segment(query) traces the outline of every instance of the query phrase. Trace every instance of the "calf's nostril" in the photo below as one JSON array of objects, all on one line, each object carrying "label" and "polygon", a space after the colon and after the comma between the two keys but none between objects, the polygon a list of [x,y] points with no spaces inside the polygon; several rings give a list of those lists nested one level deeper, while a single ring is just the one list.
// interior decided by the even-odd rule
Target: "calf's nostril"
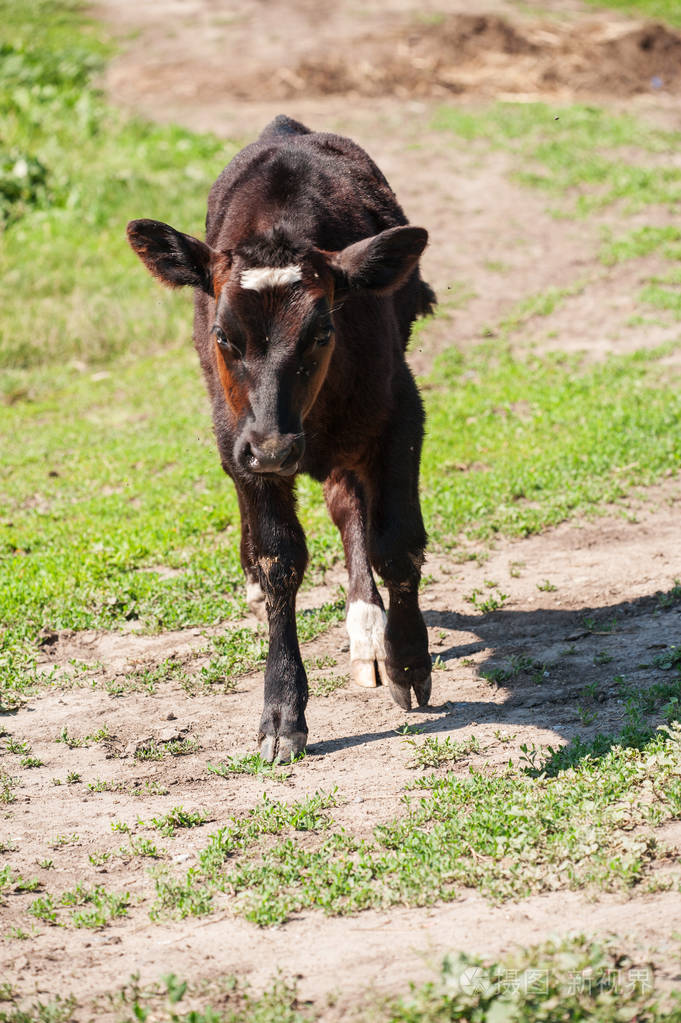
[{"label": "calf's nostril", "polygon": [[255,446],[252,442],[247,447],[247,463],[253,472],[276,472],[288,461],[294,446],[293,442],[284,443],[268,440],[260,446]]}]

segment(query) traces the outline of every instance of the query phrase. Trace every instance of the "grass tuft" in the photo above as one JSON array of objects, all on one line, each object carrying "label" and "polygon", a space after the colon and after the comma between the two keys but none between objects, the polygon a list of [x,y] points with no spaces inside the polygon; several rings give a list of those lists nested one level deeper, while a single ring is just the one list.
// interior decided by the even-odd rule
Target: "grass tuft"
[{"label": "grass tuft", "polygon": [[210,773],[223,777],[227,777],[237,774],[246,774],[278,781],[286,781],[290,776],[292,768],[278,764],[274,764],[263,760],[259,752],[236,757],[229,757],[226,763],[215,765],[209,763],[206,768]]},{"label": "grass tuft", "polygon": [[421,742],[415,739],[405,740],[405,744],[410,747],[412,751],[408,766],[412,768],[422,768],[427,769],[438,768],[444,764],[455,763],[461,760],[468,758],[471,753],[481,752],[481,746],[476,736],[471,736],[464,740],[454,741],[449,736],[443,740],[439,739],[435,737],[428,737]]}]

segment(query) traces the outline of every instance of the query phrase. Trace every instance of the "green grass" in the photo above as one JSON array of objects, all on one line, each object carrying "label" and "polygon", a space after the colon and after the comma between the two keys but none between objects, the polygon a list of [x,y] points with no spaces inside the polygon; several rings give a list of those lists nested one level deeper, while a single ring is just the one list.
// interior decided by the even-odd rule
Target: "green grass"
[{"label": "green grass", "polygon": [[246,983],[234,977],[223,978],[216,986],[217,990],[212,1000],[206,1000],[206,986],[181,980],[173,974],[164,976],[162,984],[141,989],[136,981],[123,991],[121,1001],[131,1014],[124,1017],[126,1021],[162,1020],[166,1023],[239,1023],[244,1020],[260,1023],[305,1023],[313,1018],[309,1011],[303,1011],[298,1002],[295,984],[289,984],[279,976],[258,996],[254,995]]},{"label": "green grass", "polygon": [[[102,884],[90,889],[79,883],[73,890],[62,892],[58,898],[50,894],[42,895],[33,901],[29,907],[29,913],[38,920],[55,927],[79,927],[97,928],[104,927],[111,921],[127,916],[131,895],[127,892],[117,894],[105,891]],[[71,909],[71,913],[64,913],[66,907]]]},{"label": "green grass", "polygon": [[298,832],[323,830],[330,824],[326,810],[336,804],[335,793],[318,793],[290,805],[271,800],[263,792],[263,801],[243,817],[237,818],[210,837],[209,844],[200,854],[200,867],[191,867],[185,877],[176,877],[163,870],[158,872],[156,880],[157,901],[149,912],[153,920],[169,916],[183,918],[190,915],[200,916],[212,911],[214,894],[220,889],[217,877],[224,862],[235,854],[256,844],[263,836],[276,835],[285,831]]},{"label": "green grass", "polygon": [[508,336],[520,328],[531,319],[536,316],[549,316],[562,305],[565,299],[579,293],[585,286],[584,282],[578,281],[571,285],[560,288],[550,287],[542,292],[530,295],[520,300],[504,318],[499,325],[499,331],[502,336]]},{"label": "green grass", "polygon": [[64,726],[58,736],[56,737],[55,742],[64,744],[71,749],[84,747],[88,747],[91,742],[104,742],[111,738],[108,727],[104,726],[95,733],[88,735],[78,737],[70,734],[67,726]]},{"label": "green grass", "polygon": [[[243,611],[236,501],[209,442],[200,384],[193,374],[193,357],[187,353],[166,368],[174,384],[159,394],[150,387],[164,375],[146,359],[101,385],[105,392],[95,394],[79,383],[53,402],[19,405],[0,413],[7,436],[24,430],[28,440],[20,447],[10,447],[5,472],[13,478],[12,496],[0,525],[0,611],[6,627],[0,648],[1,692],[7,703],[50,676],[32,669],[32,642],[40,628],[119,628],[132,620],[147,630],[235,621]],[[619,358],[586,369],[573,359],[514,356],[501,345],[490,343],[463,354],[452,349],[440,357],[426,388],[428,431],[422,470],[424,508],[433,539],[446,542],[462,532],[527,534],[627,492],[633,484],[648,484],[681,464],[681,398],[657,368],[663,352]],[[228,686],[235,675],[262,665],[265,649],[261,635],[241,626],[216,643],[216,655],[191,684]],[[318,487],[303,479],[300,486],[302,516],[308,529],[313,575],[340,555],[340,544],[322,506]],[[299,613],[300,640],[309,639],[344,616],[342,600],[319,610]],[[127,395],[117,411],[129,410],[112,434],[100,413],[120,387]],[[478,472],[460,470],[472,457],[485,466]],[[153,570],[160,564],[176,570],[170,578]],[[194,446],[196,431],[204,428],[204,444]],[[49,465],[59,465],[59,477],[48,476]],[[72,451],[67,473],[62,451]],[[485,610],[494,593],[477,602]],[[61,413],[65,403],[72,409],[68,420]],[[156,682],[140,677],[140,686]]]},{"label": "green grass", "polygon": [[40,168],[41,179],[26,197],[5,201],[9,223],[0,260],[0,304],[4,309],[0,330],[0,363],[5,393],[12,397],[36,386],[23,371],[39,367],[44,383],[77,372],[73,360],[88,367],[132,350],[154,352],[158,361],[168,359],[171,348],[186,339],[187,300],[156,294],[151,281],[132,271],[135,259],[124,239],[125,223],[133,216],[168,216],[168,195],[183,229],[198,232],[204,220],[206,189],[235,149],[235,145],[172,126],[156,126],[130,118],[106,105],[89,83],[109,49],[83,21],[80,4],[50,0],[30,0],[18,6],[5,0],[0,5],[4,49],[0,99],[3,150]]},{"label": "green grass", "polygon": [[61,834],[55,835],[49,842],[51,848],[56,849],[60,848],[66,845],[76,845],[80,843],[80,836],[73,832],[71,835]]},{"label": "green grass", "polygon": [[159,849],[154,842],[150,839],[141,836],[131,840],[129,850],[124,851],[137,856],[155,859],[161,858],[164,854],[164,851]]},{"label": "green grass", "polygon": [[594,106],[577,105],[555,107],[542,103],[498,103],[485,110],[472,112],[449,106],[440,108],[433,120],[433,128],[470,142],[476,140],[508,151],[514,159],[513,178],[521,184],[546,191],[549,195],[569,200],[561,210],[562,215],[586,215],[619,201],[628,212],[656,204],[674,207],[681,196],[681,170],[662,162],[646,164],[631,161],[629,150],[634,147],[644,155],[676,152],[681,135],[645,125],[636,118],[624,114],[616,115]]},{"label": "green grass", "polygon": [[650,278],[648,282],[642,290],[639,297],[641,302],[670,313],[675,320],[681,320],[681,273],[676,269],[664,275]]},{"label": "green grass", "polygon": [[24,998],[8,982],[0,987],[0,1004],[9,1005],[8,1011],[0,1008],[0,1023],[68,1023],[86,1013],[88,1018],[98,1018],[100,1013],[113,1014],[119,1023],[143,1023],[147,1021],[158,1023],[241,1023],[247,1019],[250,1023],[311,1023],[318,1016],[307,1005],[299,1002],[295,985],[277,974],[262,992],[256,995],[245,980],[232,976],[222,976],[214,980],[182,980],[170,972],[156,983],[145,981],[142,985],[138,974],[131,976],[130,981],[118,990],[101,995],[94,1000],[81,1001],[73,995],[66,997],[58,996],[52,1001],[45,1003]]},{"label": "green grass", "polygon": [[[30,648],[22,654],[21,639],[30,641],[44,623],[53,628],[116,628],[132,620],[152,629],[219,623],[244,613],[243,580],[238,557],[238,511],[233,489],[220,469],[209,430],[206,403],[192,353],[187,350],[168,364],[143,359],[93,388],[79,381],[48,403],[26,403],[0,411],[0,433],[26,432],[27,444],[13,446],[1,472],[13,478],[13,492],[0,517],[0,576],[3,581],[0,614],[12,631],[5,634],[3,685],[10,691],[13,677],[24,687],[41,678],[31,667]],[[262,660],[262,641],[249,630],[235,633],[197,681],[212,684]],[[329,523],[317,531],[313,525],[324,517],[319,507],[319,488],[306,481],[301,486],[301,504],[310,529],[313,570],[321,571],[341,549]],[[299,616],[301,639],[310,638],[343,614],[336,605]],[[177,573],[169,577],[154,570],[160,565]],[[139,678],[139,685],[152,684],[156,679]],[[72,409],[68,418],[63,415],[65,405]]]},{"label": "green grass", "polygon": [[420,741],[415,739],[405,739],[405,745],[411,748],[411,754],[408,766],[412,768],[437,768],[445,764],[454,763],[460,760],[467,759],[471,753],[481,752],[481,746],[475,735],[463,740],[457,741],[448,736],[441,740],[436,735]]},{"label": "green grass", "polygon": [[[244,609],[236,540],[238,517],[234,496],[217,463],[204,393],[191,344],[191,304],[188,296],[163,293],[140,268],[124,237],[125,222],[136,215],[169,219],[168,197],[172,195],[172,218],[185,230],[201,233],[208,187],[238,146],[212,137],[131,119],[107,106],[89,82],[109,50],[73,2],[30,0],[19,8],[5,0],[0,5],[5,48],[0,86],[0,109],[4,115],[2,142],[16,167],[21,160],[40,168],[41,180],[31,192],[13,197],[10,184],[3,190],[0,158],[0,213],[7,223],[0,260],[0,365],[5,407],[0,406],[0,434],[5,455],[0,477],[24,479],[0,509],[0,570],[6,583],[0,607],[4,629],[0,660],[5,694],[50,680],[33,667],[32,640],[44,620],[56,628],[114,628],[135,619],[154,629],[239,618]],[[231,668],[228,660],[211,664],[200,681],[211,684]],[[160,566],[178,573],[168,578],[154,571]],[[315,568],[323,568],[326,556],[319,548]],[[316,505],[319,489],[307,487]],[[91,367],[107,368],[93,379]]]},{"label": "green grass", "polygon": [[[428,429],[422,472],[425,510],[431,531],[441,541],[464,530],[478,535],[531,533],[599,503],[617,500],[637,484],[649,484],[667,470],[681,467],[681,450],[678,427],[681,417],[681,400],[657,367],[661,352],[609,359],[606,363],[582,367],[577,360],[558,355],[551,357],[518,356],[491,344],[464,353],[451,349],[438,358],[427,389]],[[460,471],[472,452],[483,464],[481,471]]]},{"label": "green grass", "polygon": [[[0,1009],[0,1023],[69,1023],[73,1018],[73,1012],[77,1005],[77,1000],[74,995],[63,999],[59,996],[48,1002],[37,1000],[31,1001],[15,996],[8,984],[8,990],[2,1000],[10,1005],[9,1010]],[[16,937],[29,937],[19,932]]]},{"label": "green grass", "polygon": [[[107,892],[102,884],[89,889],[80,883],[72,890],[64,891],[59,898],[48,894],[41,896],[32,902],[28,909],[29,913],[37,919],[52,926],[71,926],[77,928],[102,928],[114,920],[127,915],[127,910],[130,904],[130,896],[128,892],[118,894]],[[66,912],[67,907],[71,912]]]},{"label": "green grass", "polygon": [[122,782],[115,782],[101,779],[97,779],[93,782],[87,783],[88,790],[95,793],[102,792],[123,792],[138,797],[145,797],[151,795],[168,795],[168,789],[154,781],[128,785]]},{"label": "green grass", "polygon": [[7,772],[0,767],[0,806],[12,803],[16,800],[16,795],[14,791],[17,783],[15,779]]},{"label": "green grass", "polygon": [[681,256],[681,230],[671,224],[663,227],[655,226],[645,226],[625,233],[616,238],[609,238],[604,242],[600,252],[600,259],[608,267],[624,261],[644,257],[658,251],[666,259],[677,261]]},{"label": "green grass", "polygon": [[28,756],[22,758],[21,762],[21,766],[28,769],[40,767],[44,766],[44,761],[36,757]]},{"label": "green grass", "polygon": [[166,837],[174,837],[176,830],[203,826],[207,822],[213,819],[207,811],[194,811],[186,810],[181,806],[177,806],[159,817],[152,818],[151,825],[158,830]]},{"label": "green grass", "polygon": [[212,774],[222,777],[243,774],[284,782],[290,777],[291,768],[280,764],[275,764],[264,761],[259,752],[247,754],[240,757],[229,757],[226,762],[215,765],[208,763],[207,770]]},{"label": "green grass", "polygon": [[107,681],[106,686],[108,692],[116,696],[131,692],[145,692],[151,695],[156,692],[158,684],[170,681],[178,681],[185,689],[191,686],[190,676],[185,665],[173,657],[166,659],[151,667],[141,667],[129,673],[122,679]]},{"label": "green grass", "polygon": [[673,26],[681,28],[681,11],[677,0],[586,0],[586,2],[598,8],[606,8],[637,17],[644,17],[664,21]]},{"label": "green grass", "polygon": [[346,687],[349,677],[348,675],[329,675],[316,678],[310,680],[309,687],[309,692],[312,697],[328,697],[340,689]]},{"label": "green grass", "polygon": [[31,753],[31,747],[27,740],[19,740],[10,736],[5,740],[4,749],[7,753],[16,755],[27,754]]},{"label": "green grass", "polygon": [[191,755],[199,751],[201,747],[197,737],[188,737],[184,739],[161,741],[150,739],[140,744],[136,749],[134,755],[135,759],[139,761],[161,761],[166,755],[175,756]]},{"label": "green grass", "polygon": [[630,748],[641,750],[652,740],[658,727],[668,734],[672,743],[678,750],[681,737],[678,722],[681,718],[681,661],[677,647],[673,646],[655,661],[655,667],[665,672],[674,670],[672,675],[652,682],[645,687],[635,686],[619,675],[614,678],[625,713],[625,724],[620,734],[597,733],[588,743],[578,738],[571,743],[556,750],[549,746],[546,751],[532,750],[532,755],[527,757],[529,768],[535,775],[544,774],[554,776],[565,769],[576,765],[586,758],[595,759],[602,757],[616,745],[623,744]]}]

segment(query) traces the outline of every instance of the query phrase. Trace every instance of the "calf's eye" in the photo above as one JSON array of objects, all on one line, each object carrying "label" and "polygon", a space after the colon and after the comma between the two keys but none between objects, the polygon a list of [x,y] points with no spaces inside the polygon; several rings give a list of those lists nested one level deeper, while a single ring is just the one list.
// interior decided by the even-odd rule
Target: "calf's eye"
[{"label": "calf's eye", "polygon": [[216,324],[211,331],[215,337],[218,344],[221,350],[230,354],[238,358],[242,358],[242,354],[238,348],[229,340],[222,329]]}]

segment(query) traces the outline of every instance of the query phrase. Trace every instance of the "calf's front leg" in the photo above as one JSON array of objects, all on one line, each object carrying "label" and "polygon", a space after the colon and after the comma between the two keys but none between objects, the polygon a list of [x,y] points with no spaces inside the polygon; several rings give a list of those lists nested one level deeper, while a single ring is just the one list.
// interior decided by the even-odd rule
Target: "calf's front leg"
[{"label": "calf's front leg", "polygon": [[307,553],[303,531],[295,513],[295,504],[291,484],[284,480],[261,481],[251,492],[240,491],[240,506],[247,520],[254,566],[264,595],[269,628],[269,648],[265,672],[264,707],[259,728],[258,740],[262,757],[267,761],[288,760],[305,749],[308,734],[305,713],[308,696],[308,685],[298,643],[295,614],[296,595],[306,567]]}]

